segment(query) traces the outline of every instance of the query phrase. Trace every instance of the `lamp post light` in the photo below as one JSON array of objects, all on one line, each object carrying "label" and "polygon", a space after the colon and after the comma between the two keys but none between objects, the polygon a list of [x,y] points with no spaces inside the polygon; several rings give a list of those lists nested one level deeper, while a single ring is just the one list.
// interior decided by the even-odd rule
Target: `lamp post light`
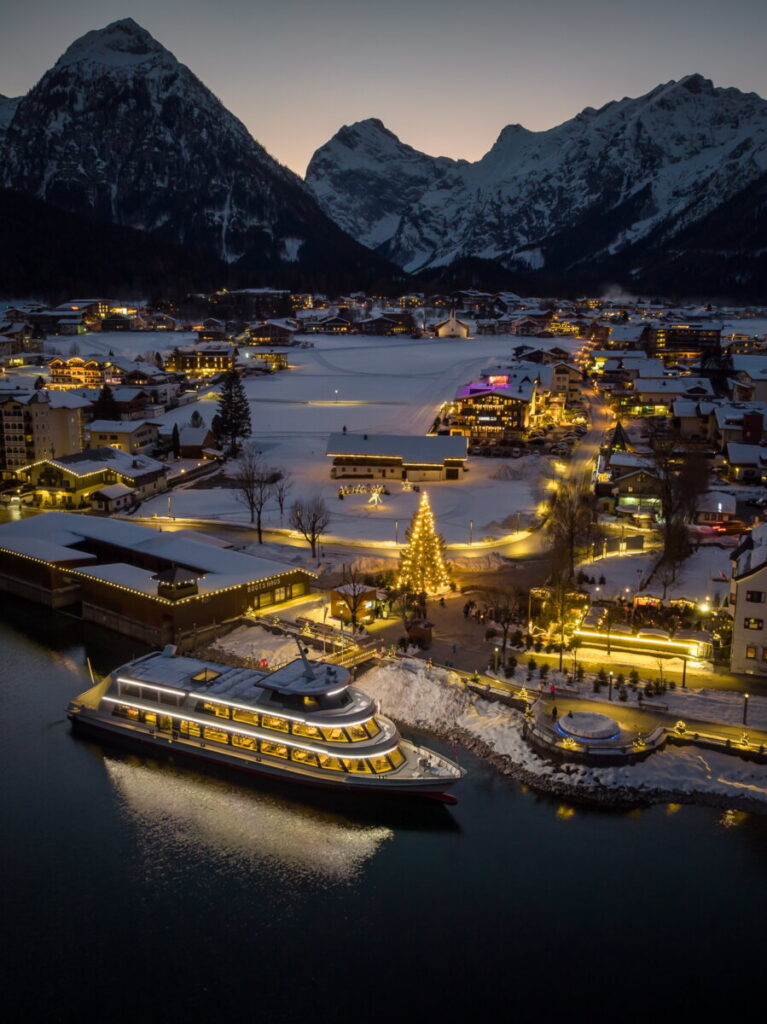
[{"label": "lamp post light", "polygon": [[749,695],[748,693],[744,693],[744,701],[743,714],[742,721],[744,725],[747,724],[747,719]]},{"label": "lamp post light", "polygon": [[612,670],[608,674],[608,700],[612,702],[613,675]]},{"label": "lamp post light", "polygon": [[338,400],[338,396],[339,392],[338,389],[334,389],[334,400],[337,404]]},{"label": "lamp post light", "polygon": [[473,543],[473,520],[469,520],[469,545],[471,546]]},{"label": "lamp post light", "polygon": [[497,673],[499,669],[499,650],[498,646],[494,646],[494,671]]},{"label": "lamp post light", "polygon": [[395,520],[395,545],[398,545],[398,534],[399,524],[398,520]]}]

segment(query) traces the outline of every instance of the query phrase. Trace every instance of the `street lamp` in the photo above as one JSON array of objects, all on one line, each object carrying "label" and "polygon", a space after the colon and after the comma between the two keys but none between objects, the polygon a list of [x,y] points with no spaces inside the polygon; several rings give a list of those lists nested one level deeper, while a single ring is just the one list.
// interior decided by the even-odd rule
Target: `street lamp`
[{"label": "street lamp", "polygon": [[608,674],[608,700],[612,702],[613,674],[611,670]]},{"label": "street lamp", "polygon": [[497,674],[499,667],[499,647],[495,645],[494,650],[494,670]]},{"label": "street lamp", "polygon": [[744,693],[744,701],[743,714],[742,721],[744,725],[747,724],[747,719],[749,695],[748,693]]},{"label": "street lamp", "polygon": [[399,524],[398,520],[395,520],[395,545],[398,545],[398,532]]},{"label": "street lamp", "polygon": [[469,545],[471,546],[473,543],[473,520],[469,520]]},{"label": "street lamp", "polygon": [[334,393],[335,399],[334,399],[337,404],[338,401],[338,396],[339,392],[338,389],[334,389]]}]

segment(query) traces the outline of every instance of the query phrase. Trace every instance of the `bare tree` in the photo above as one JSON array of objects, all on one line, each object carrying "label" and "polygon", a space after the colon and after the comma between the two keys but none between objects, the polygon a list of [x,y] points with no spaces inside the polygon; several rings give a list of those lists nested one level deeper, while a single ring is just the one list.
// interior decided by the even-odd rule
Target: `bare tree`
[{"label": "bare tree", "polygon": [[245,446],[238,461],[236,470],[232,477],[237,499],[249,509],[251,522],[256,524],[259,544],[263,543],[262,530],[262,517],[264,508],[274,492],[274,487],[279,477],[279,471],[266,464],[259,449],[252,443]]},{"label": "bare tree", "polygon": [[282,468],[279,478],[275,484],[274,491],[278,505],[280,514],[280,520],[282,521],[288,495],[293,486],[294,481],[292,474],[288,471]]},{"label": "bare tree", "polygon": [[590,493],[585,485],[571,480],[562,480],[553,501],[547,525],[547,531],[552,541],[553,546],[564,560],[564,566],[570,579],[575,575],[575,569],[577,550],[587,539],[592,526],[593,516]]},{"label": "bare tree", "polygon": [[295,501],[291,507],[289,521],[292,528],[302,534],[311,547],[313,557],[317,557],[317,548],[319,539],[330,522],[330,511],[321,496],[316,495],[306,501],[302,500]]},{"label": "bare tree", "polygon": [[501,641],[502,661],[505,663],[509,635],[513,626],[517,624],[520,611],[520,592],[515,588],[488,588],[483,593],[490,610],[493,621],[499,628],[501,635]]},{"label": "bare tree", "polygon": [[348,608],[352,629],[356,630],[359,623],[359,618],[371,588],[364,580],[363,575],[353,564],[343,563],[341,577],[341,583],[337,590],[342,594],[344,602]]}]

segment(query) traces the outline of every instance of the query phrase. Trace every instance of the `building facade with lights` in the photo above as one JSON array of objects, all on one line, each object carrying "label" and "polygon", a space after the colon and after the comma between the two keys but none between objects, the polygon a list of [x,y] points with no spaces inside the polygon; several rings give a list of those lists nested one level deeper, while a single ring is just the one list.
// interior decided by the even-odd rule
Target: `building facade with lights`
[{"label": "building facade with lights", "polygon": [[55,608],[81,605],[83,618],[152,645],[175,643],[190,645],[202,635],[216,635],[224,624],[258,608],[274,608],[308,592],[315,575],[307,570],[237,552],[190,531],[164,532],[117,520],[55,512],[0,525],[0,589]]},{"label": "building facade with lights", "polygon": [[754,675],[767,676],[767,523],[757,526],[743,538],[732,554],[732,568],[730,590],[730,607],[733,619],[732,641],[730,666],[731,671]]},{"label": "building facade with lights", "polygon": [[465,468],[468,455],[468,442],[465,437],[440,435],[386,435],[341,433],[330,435],[325,455],[333,459],[331,474],[332,479],[346,478],[359,479],[404,480],[416,482],[460,479]]}]

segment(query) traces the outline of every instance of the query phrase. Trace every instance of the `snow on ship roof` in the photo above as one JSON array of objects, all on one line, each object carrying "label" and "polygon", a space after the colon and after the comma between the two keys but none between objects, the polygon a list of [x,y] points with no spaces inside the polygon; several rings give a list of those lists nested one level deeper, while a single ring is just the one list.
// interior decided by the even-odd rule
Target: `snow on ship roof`
[{"label": "snow on ship roof", "polygon": [[335,433],[329,436],[326,451],[327,456],[343,456],[366,455],[382,457],[401,457],[408,462],[433,464],[448,459],[466,459],[468,450],[468,441],[466,437],[439,435],[407,435]]},{"label": "snow on ship roof", "polygon": [[[235,668],[186,656],[169,655],[163,652],[156,652],[121,667],[115,675],[204,694],[214,697],[227,698],[245,703],[261,699],[265,689],[287,694],[318,695],[345,687],[350,681],[349,671],[340,666],[309,664],[298,658],[272,673],[239,667]],[[203,677],[207,669],[210,678],[206,681]]]}]

